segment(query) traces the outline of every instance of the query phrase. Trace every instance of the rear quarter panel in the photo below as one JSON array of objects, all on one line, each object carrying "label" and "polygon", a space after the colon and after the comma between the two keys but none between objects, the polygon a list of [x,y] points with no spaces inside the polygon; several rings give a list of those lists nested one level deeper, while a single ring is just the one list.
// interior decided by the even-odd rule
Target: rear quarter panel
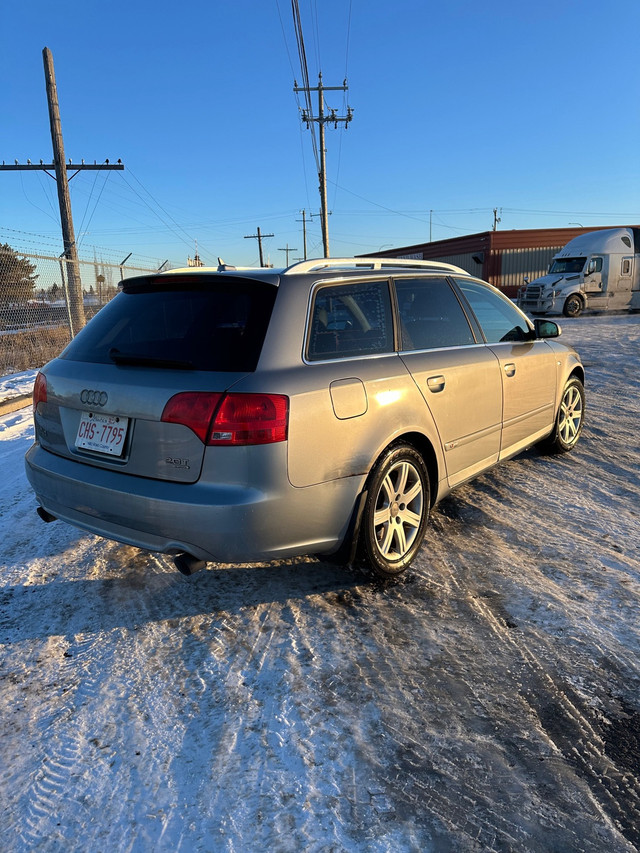
[{"label": "rear quarter panel", "polygon": [[440,438],[432,418],[413,380],[399,356],[395,353],[375,358],[347,359],[333,362],[306,364],[301,360],[298,366],[283,370],[268,371],[242,380],[235,390],[286,394],[290,401],[287,465],[289,482],[294,486],[301,488],[347,477],[366,475],[384,448],[398,437],[408,433],[418,433],[426,437],[433,447],[441,477],[444,467]]}]

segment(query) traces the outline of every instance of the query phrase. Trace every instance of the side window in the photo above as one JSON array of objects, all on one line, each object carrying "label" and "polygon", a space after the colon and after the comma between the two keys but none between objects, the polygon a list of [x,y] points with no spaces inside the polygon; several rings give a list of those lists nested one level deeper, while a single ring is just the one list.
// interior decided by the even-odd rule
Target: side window
[{"label": "side window", "polygon": [[479,283],[457,279],[457,283],[470,305],[480,325],[488,343],[531,340],[531,332],[525,320],[520,312],[510,301]]},{"label": "side window", "polygon": [[393,327],[388,282],[384,281],[370,281],[322,287],[316,292],[308,332],[307,358],[312,361],[380,354],[393,351]]},{"label": "side window", "polygon": [[452,288],[444,278],[429,278],[425,279],[408,280],[400,279],[395,282],[399,310],[401,333],[401,349],[406,350],[417,350],[474,344],[475,340],[464,312]]},{"label": "side window", "polygon": [[621,275],[627,277],[631,275],[632,267],[631,258],[623,258],[621,265]]},{"label": "side window", "polygon": [[589,262],[587,270],[588,275],[589,274],[603,271],[602,270],[603,264],[603,257],[593,257]]}]

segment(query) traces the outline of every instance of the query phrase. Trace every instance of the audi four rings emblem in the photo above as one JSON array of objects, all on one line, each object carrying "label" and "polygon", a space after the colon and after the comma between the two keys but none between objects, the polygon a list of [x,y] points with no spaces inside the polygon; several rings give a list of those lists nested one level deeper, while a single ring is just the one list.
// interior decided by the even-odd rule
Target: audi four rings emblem
[{"label": "audi four rings emblem", "polygon": [[103,391],[83,389],[80,398],[82,403],[92,405],[101,406],[101,407],[105,405],[108,399],[107,393]]}]

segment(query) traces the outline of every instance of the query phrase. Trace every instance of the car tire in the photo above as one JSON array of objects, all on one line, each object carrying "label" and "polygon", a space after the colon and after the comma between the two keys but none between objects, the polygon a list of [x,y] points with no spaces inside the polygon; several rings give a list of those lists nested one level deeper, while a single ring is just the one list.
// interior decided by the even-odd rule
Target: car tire
[{"label": "car tire", "polygon": [[583,384],[577,377],[571,377],[565,385],[556,417],[554,429],[550,436],[541,443],[542,450],[552,453],[563,453],[572,450],[579,438],[584,424],[585,402],[585,396]]},{"label": "car tire", "polygon": [[563,313],[565,317],[578,317],[582,312],[584,307],[584,303],[581,297],[577,294],[570,294],[565,301],[563,308]]},{"label": "car tire", "polygon": [[368,567],[379,577],[392,578],[401,574],[412,562],[421,546],[429,514],[430,502],[430,489],[428,472],[423,458],[413,446],[403,443],[391,445],[379,459],[370,474],[360,530],[361,554]]}]

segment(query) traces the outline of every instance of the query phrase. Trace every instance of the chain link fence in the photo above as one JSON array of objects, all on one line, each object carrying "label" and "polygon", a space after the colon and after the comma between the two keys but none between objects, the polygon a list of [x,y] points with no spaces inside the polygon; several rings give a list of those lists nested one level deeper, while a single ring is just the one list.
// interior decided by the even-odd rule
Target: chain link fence
[{"label": "chain link fence", "polygon": [[118,283],[124,278],[156,271],[148,267],[114,265],[100,261],[80,260],[77,264],[66,259],[42,254],[19,254],[6,244],[0,244],[0,376],[39,367],[58,354],[91,317],[118,292]]}]

